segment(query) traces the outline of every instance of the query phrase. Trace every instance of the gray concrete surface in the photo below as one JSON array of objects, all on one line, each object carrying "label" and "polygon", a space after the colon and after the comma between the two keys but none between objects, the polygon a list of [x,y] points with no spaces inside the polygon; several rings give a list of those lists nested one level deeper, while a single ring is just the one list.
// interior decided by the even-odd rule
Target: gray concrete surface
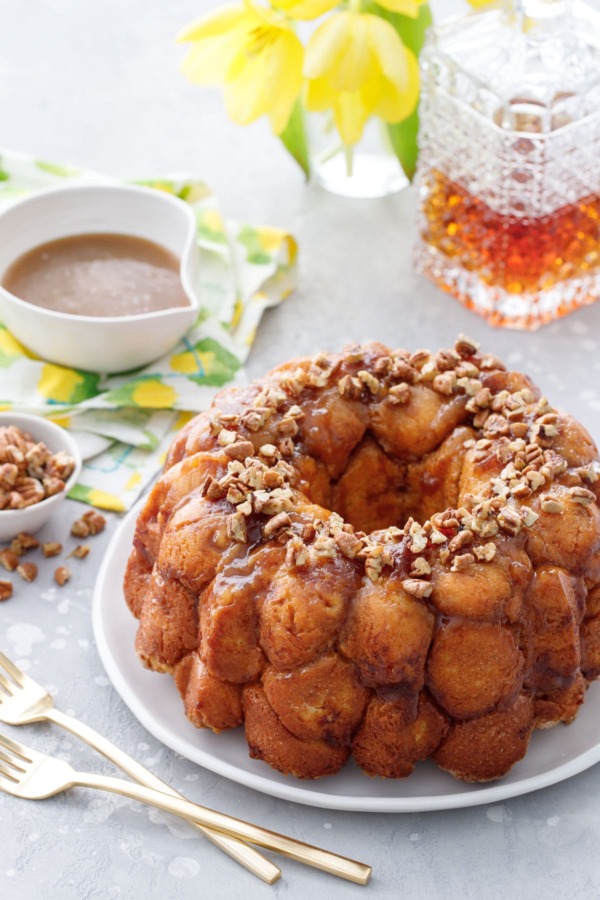
[{"label": "gray concrete surface", "polygon": [[[189,87],[176,71],[180,53],[171,40],[180,26],[213,4],[211,0],[0,0],[0,144],[122,175],[147,175],[172,171],[195,171],[213,185],[228,216],[287,227],[297,235],[301,249],[300,288],[283,307],[268,313],[252,353],[248,369],[253,376],[296,353],[341,347],[346,341],[373,338],[411,347],[444,345],[464,330],[515,366],[529,372],[555,403],[570,408],[600,440],[600,304],[533,334],[494,331],[412,272],[410,261],[414,197],[411,192],[374,202],[342,200],[306,186],[263,122],[243,130],[227,122],[219,95]],[[559,900],[592,900],[600,896],[600,766],[552,788],[487,807],[416,815],[374,815],[333,812],[286,803],[254,792],[201,769],[162,746],[137,723],[108,682],[94,646],[90,614],[93,578],[116,517],[105,534],[95,538],[89,559],[73,563],[74,579],[61,590],[52,585],[52,564],[44,565],[35,585],[20,584],[13,599],[0,607],[0,645],[56,694],[59,706],[84,718],[193,799],[371,862],[375,877],[367,889],[345,884],[291,862],[284,864],[284,878],[274,889],[260,884],[185,827],[126,800],[79,790],[36,805],[0,795],[0,897],[12,900],[141,900],[150,896],[163,900],[305,898],[321,892],[331,898],[369,897],[429,900],[523,900],[536,896]],[[17,733],[36,746],[70,759],[75,765],[109,772],[109,767],[71,737],[54,728],[38,726]],[[48,538],[63,539],[80,508],[70,503],[44,533]],[[458,0],[434,1],[436,13],[458,7]]]}]

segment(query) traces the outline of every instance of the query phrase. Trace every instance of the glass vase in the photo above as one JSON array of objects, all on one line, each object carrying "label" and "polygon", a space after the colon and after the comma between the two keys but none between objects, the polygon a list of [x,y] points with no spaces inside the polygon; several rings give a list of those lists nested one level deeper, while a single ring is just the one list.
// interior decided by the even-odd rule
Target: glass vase
[{"label": "glass vase", "polygon": [[407,186],[409,182],[394,151],[384,122],[373,117],[367,122],[361,139],[357,144],[349,147],[343,144],[334,123],[332,113],[307,113],[307,123],[311,172],[312,181],[334,194],[354,198],[379,198],[399,192]]}]

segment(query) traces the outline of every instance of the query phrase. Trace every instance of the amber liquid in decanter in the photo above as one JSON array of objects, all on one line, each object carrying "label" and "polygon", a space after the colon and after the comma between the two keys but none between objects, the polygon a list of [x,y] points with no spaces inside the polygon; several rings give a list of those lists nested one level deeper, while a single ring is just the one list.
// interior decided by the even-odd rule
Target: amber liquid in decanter
[{"label": "amber liquid in decanter", "polygon": [[422,56],[423,87],[418,181],[420,194],[419,241],[415,252],[416,268],[495,324],[531,329],[600,298],[600,31],[594,33],[594,19],[586,32],[562,0],[547,0],[544,9],[555,14],[536,31],[536,21],[505,10],[459,20],[437,29]]}]

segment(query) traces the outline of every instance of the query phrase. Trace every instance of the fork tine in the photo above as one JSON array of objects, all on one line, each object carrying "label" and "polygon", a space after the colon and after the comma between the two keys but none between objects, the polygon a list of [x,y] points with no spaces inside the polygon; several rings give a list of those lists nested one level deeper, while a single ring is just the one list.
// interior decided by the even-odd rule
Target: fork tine
[{"label": "fork tine", "polygon": [[9,780],[13,786],[19,784],[19,780],[15,776],[5,769],[5,767],[0,764],[0,789],[2,789],[2,779],[4,778]]},{"label": "fork tine", "polygon": [[[14,692],[15,685],[13,684],[0,673],[0,685],[8,695],[12,696]],[[2,694],[0,691],[0,701],[1,703]]]},{"label": "fork tine", "polygon": [[0,665],[4,666],[9,675],[14,678],[18,685],[23,686],[23,681],[25,676],[23,672],[0,650]]},{"label": "fork tine", "polygon": [[32,752],[26,747],[8,738],[4,735],[0,734],[0,746],[3,746],[7,750],[19,756],[26,762],[33,762],[33,759],[26,754]]},{"label": "fork tine", "polygon": [[[19,766],[15,760],[15,756],[11,757],[7,755],[7,754],[0,750],[0,763],[4,769],[8,766],[13,769],[15,769],[25,774],[26,769]],[[19,761],[23,761],[19,759]]]},{"label": "fork tine", "polygon": [[18,685],[22,687],[26,676],[24,674],[5,654],[0,651],[0,663],[17,683]]}]

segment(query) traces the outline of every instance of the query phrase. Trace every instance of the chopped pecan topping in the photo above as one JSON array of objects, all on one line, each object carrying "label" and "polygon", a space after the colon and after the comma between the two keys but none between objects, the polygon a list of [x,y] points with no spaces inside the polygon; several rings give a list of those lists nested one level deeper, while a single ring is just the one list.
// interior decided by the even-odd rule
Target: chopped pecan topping
[{"label": "chopped pecan topping", "polygon": [[268,407],[260,407],[248,411],[242,415],[240,422],[246,429],[254,433],[259,431],[266,423],[273,414],[273,410]]},{"label": "chopped pecan topping", "polygon": [[204,482],[202,489],[202,494],[211,500],[218,500],[224,498],[227,492],[226,488],[222,485],[216,479],[209,475]]},{"label": "chopped pecan topping", "polygon": [[446,543],[449,539],[440,531],[437,528],[433,527],[429,535],[429,538],[433,545],[438,544]]},{"label": "chopped pecan topping", "polygon": [[450,541],[448,546],[450,551],[454,553],[459,551],[473,542],[473,532],[469,530],[464,530],[458,532]]},{"label": "chopped pecan topping", "polygon": [[242,441],[244,440],[231,443],[225,446],[224,451],[229,458],[242,461],[254,454],[254,445],[249,441]]},{"label": "chopped pecan topping", "polygon": [[226,428],[222,428],[219,432],[217,437],[217,441],[220,446],[225,447],[234,443],[237,439],[237,432]]},{"label": "chopped pecan topping", "polygon": [[427,598],[431,595],[433,588],[430,582],[420,579],[409,578],[402,581],[402,586],[405,592],[417,599],[422,599]]},{"label": "chopped pecan topping", "polygon": [[454,371],[445,371],[444,372],[435,376],[432,383],[433,389],[439,393],[447,396],[451,396],[456,388],[457,377]]},{"label": "chopped pecan topping", "polygon": [[410,575],[413,576],[426,576],[431,574],[431,568],[427,560],[423,557],[417,557],[412,563]]},{"label": "chopped pecan topping", "polygon": [[309,556],[307,546],[301,538],[297,536],[293,536],[288,542],[286,548],[286,565],[289,567],[302,567],[308,562]]},{"label": "chopped pecan topping", "polygon": [[227,518],[227,536],[232,539],[243,544],[247,542],[247,531],[246,520],[244,516],[241,512],[237,511]]},{"label": "chopped pecan topping", "polygon": [[324,534],[322,535],[318,535],[312,545],[312,551],[316,557],[333,558],[337,557],[337,547],[334,538],[328,535]]},{"label": "chopped pecan topping", "polygon": [[409,385],[405,383],[399,384],[391,387],[388,393],[388,402],[393,405],[404,405],[408,403],[410,399],[410,389]]},{"label": "chopped pecan topping", "polygon": [[13,594],[13,586],[11,582],[7,580],[0,580],[0,602],[7,600],[11,598]]},{"label": "chopped pecan topping", "polygon": [[480,345],[465,335],[461,333],[455,343],[455,350],[462,359],[474,356],[477,352]]},{"label": "chopped pecan topping", "polygon": [[526,506],[523,506],[520,511],[520,513],[526,526],[531,527],[539,517],[532,509]]},{"label": "chopped pecan topping", "polygon": [[451,571],[455,572],[462,571],[467,568],[475,562],[475,556],[469,552],[467,553],[455,556],[451,567]]},{"label": "chopped pecan topping", "polygon": [[595,494],[591,491],[582,487],[572,487],[569,491],[572,500],[585,506],[591,505],[596,499]]},{"label": "chopped pecan topping", "polygon": [[296,418],[290,416],[286,416],[279,421],[278,430],[282,436],[293,437],[297,435],[299,428]]},{"label": "chopped pecan topping", "polygon": [[564,508],[562,502],[556,498],[550,496],[546,496],[542,498],[540,506],[543,511],[547,513],[558,514],[562,513]]},{"label": "chopped pecan topping", "polygon": [[359,379],[348,374],[347,374],[338,382],[338,390],[341,396],[345,399],[359,400],[362,395],[363,389],[363,385]]},{"label": "chopped pecan topping", "polygon": [[521,530],[522,520],[517,510],[508,506],[503,506],[498,514],[497,519],[499,525],[502,530],[512,535],[515,535]]},{"label": "chopped pecan topping", "polygon": [[277,535],[291,526],[291,520],[288,514],[284,512],[281,512],[268,520],[263,527],[263,534],[265,538],[269,539]]},{"label": "chopped pecan topping", "polygon": [[417,383],[420,379],[420,374],[407,360],[401,359],[395,359],[391,373],[392,379],[411,385]]},{"label": "chopped pecan topping", "polygon": [[334,535],[334,539],[341,553],[348,558],[351,559],[355,558],[361,549],[362,545],[360,540],[353,534],[340,529],[335,531]]},{"label": "chopped pecan topping", "polygon": [[376,395],[380,391],[381,383],[373,374],[366,370],[360,370],[358,373],[358,378],[368,389],[371,394]]},{"label": "chopped pecan topping", "polygon": [[271,443],[265,443],[260,447],[258,452],[260,456],[268,460],[275,460],[279,459],[279,452],[276,446]]},{"label": "chopped pecan topping", "polygon": [[486,561],[488,562],[493,560],[496,554],[496,544],[492,541],[487,543],[473,548],[473,554],[481,561]]}]

